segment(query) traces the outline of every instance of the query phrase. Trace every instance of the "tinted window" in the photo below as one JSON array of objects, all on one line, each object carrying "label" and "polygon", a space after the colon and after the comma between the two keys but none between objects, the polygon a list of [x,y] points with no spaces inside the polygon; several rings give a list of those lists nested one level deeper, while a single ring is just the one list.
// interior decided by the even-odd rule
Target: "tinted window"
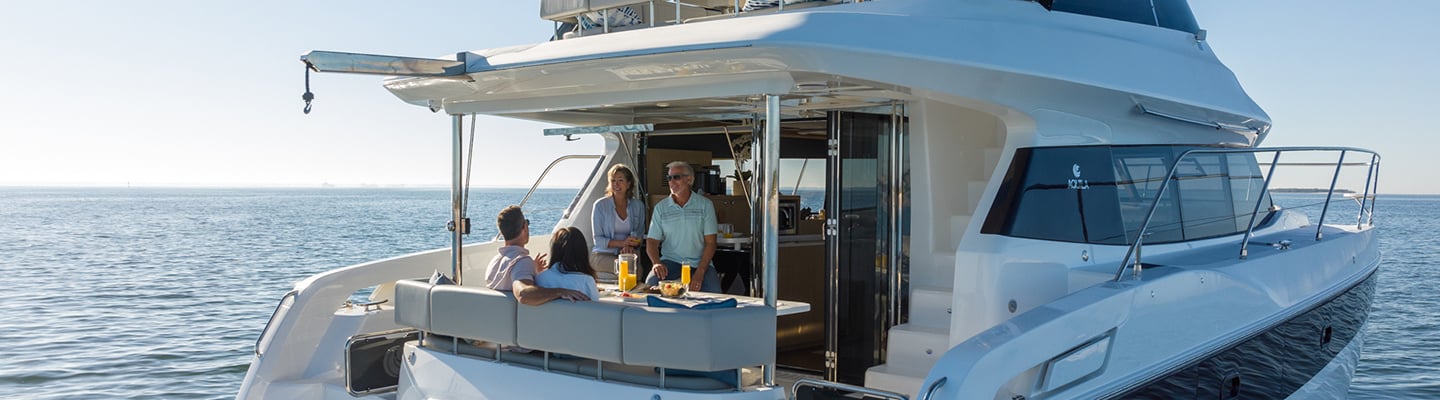
[{"label": "tinted window", "polygon": [[[997,227],[1005,225],[1006,234],[1014,236],[1074,242],[1124,243],[1124,230],[1118,214],[1114,176],[1110,170],[1110,154],[1108,147],[1063,147],[1061,148],[1021,149],[1012,165],[1016,167],[1007,176],[1006,192],[997,197],[997,204],[1002,203],[1001,198],[1009,198],[1007,210],[1014,210],[1005,217],[993,222]],[[987,218],[986,227],[992,225],[992,221]]]},{"label": "tinted window", "polygon": [[1197,34],[1200,28],[1185,0],[1051,0],[1040,2],[1051,10],[1092,16],[1162,27]]},{"label": "tinted window", "polygon": [[[1018,149],[981,232],[1048,240],[1105,244],[1131,244],[1144,222],[1174,160],[1188,148],[1169,146],[1086,146]],[[1264,182],[1253,155],[1195,153],[1177,164],[1174,180],[1157,206],[1148,228],[1145,242],[1158,243],[1200,239],[1244,232]],[[1260,198],[1262,217],[1268,212],[1269,200]]]}]

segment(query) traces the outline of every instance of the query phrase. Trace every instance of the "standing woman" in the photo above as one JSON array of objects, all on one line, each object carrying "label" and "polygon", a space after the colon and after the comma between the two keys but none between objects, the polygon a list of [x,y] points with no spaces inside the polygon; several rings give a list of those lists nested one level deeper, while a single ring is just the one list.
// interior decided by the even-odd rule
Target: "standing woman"
[{"label": "standing woman", "polygon": [[639,200],[635,188],[635,175],[630,169],[622,164],[616,164],[607,171],[608,183],[606,196],[596,201],[592,208],[592,231],[593,243],[591,263],[597,273],[598,280],[606,282],[614,282],[616,278],[614,267],[618,254],[634,254],[643,241],[643,230],[645,219],[643,202]]}]

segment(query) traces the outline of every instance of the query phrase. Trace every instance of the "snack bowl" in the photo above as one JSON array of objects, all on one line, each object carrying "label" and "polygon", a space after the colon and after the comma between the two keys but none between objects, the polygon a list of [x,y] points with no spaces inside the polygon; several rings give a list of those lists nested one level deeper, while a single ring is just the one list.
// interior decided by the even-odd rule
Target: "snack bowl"
[{"label": "snack bowl", "polygon": [[659,282],[659,286],[660,292],[663,297],[675,298],[683,296],[687,293],[687,287],[679,280],[665,280]]}]

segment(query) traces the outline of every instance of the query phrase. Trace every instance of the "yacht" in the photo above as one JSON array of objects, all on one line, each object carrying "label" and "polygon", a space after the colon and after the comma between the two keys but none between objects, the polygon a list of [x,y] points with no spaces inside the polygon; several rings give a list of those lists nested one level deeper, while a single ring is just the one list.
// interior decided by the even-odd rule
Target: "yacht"
[{"label": "yacht", "polygon": [[[1359,358],[1381,256],[1373,220],[1380,156],[1366,149],[1339,147],[1262,147],[1272,122],[1216,56],[1185,1],[1017,0],[540,0],[539,17],[554,24],[555,34],[534,44],[419,57],[313,51],[301,57],[309,72],[384,75],[383,88],[402,100],[453,120],[451,246],[332,270],[306,278],[283,296],[260,336],[237,399],[463,399],[784,399],[1301,398],[1345,396]],[[474,114],[558,123],[535,137],[599,136],[603,152],[564,157],[594,171],[557,222],[590,233],[592,202],[605,195],[607,168],[620,163],[635,169],[647,205],[667,196],[665,164],[682,160],[698,171],[694,190],[714,202],[718,222],[735,227],[717,252],[715,267],[731,282],[713,297],[739,299],[737,308],[672,310],[625,298],[523,305],[484,286],[487,265],[502,243],[468,235],[472,213],[487,222],[496,211],[466,208],[471,147],[496,145],[474,121]],[[1324,176],[1310,209],[1289,208],[1276,199],[1287,174]],[[546,249],[549,236],[537,228],[529,248]]]}]

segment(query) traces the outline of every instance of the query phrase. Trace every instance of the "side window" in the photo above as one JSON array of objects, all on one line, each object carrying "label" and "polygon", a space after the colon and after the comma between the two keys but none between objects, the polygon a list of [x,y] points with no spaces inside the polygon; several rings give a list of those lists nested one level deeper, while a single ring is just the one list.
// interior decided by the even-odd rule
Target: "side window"
[{"label": "side window", "polygon": [[[1154,203],[1155,210],[1148,227],[1145,243],[1162,243],[1201,239],[1243,232],[1258,199],[1262,212],[1256,223],[1262,221],[1270,205],[1270,199],[1259,197],[1264,180],[1253,154],[1226,154],[1194,153],[1176,164],[1175,160],[1190,147],[1170,146],[1084,146],[1083,147],[1019,148],[982,229],[982,233],[1058,241],[1104,244],[1133,244]],[[1177,165],[1174,179],[1158,203],[1154,201],[1164,183],[1171,165]]]},{"label": "side window", "polygon": [[1176,186],[1181,202],[1180,212],[1183,225],[1183,235],[1186,240],[1205,238],[1230,234],[1236,232],[1234,207],[1229,194],[1229,184],[1225,170],[1227,166],[1225,154],[1192,154],[1181,161],[1176,170]]},{"label": "side window", "polygon": [[[1120,213],[1126,228],[1126,243],[1133,242],[1153,203],[1175,158],[1175,151],[1169,146],[1159,147],[1116,147],[1114,152]],[[1146,242],[1169,242],[1182,240],[1181,229],[1181,218],[1176,199],[1178,198],[1175,188],[1171,186],[1156,208],[1147,233]]]},{"label": "side window", "polygon": [[1259,200],[1259,214],[1254,220],[1256,225],[1260,224],[1268,214],[1272,204],[1267,193],[1263,198],[1259,198],[1264,184],[1264,179],[1254,154],[1230,154],[1228,158],[1230,178],[1229,182],[1235,217],[1235,231],[1243,231],[1248,229],[1246,225],[1251,219],[1251,213],[1256,210],[1255,203]]},{"label": "side window", "polygon": [[1072,242],[1126,243],[1125,231],[1118,214],[1114,176],[1110,167],[1110,148],[1102,146],[1082,147],[1031,148],[1019,149],[983,228],[981,232],[1003,234],[1020,237]]}]

